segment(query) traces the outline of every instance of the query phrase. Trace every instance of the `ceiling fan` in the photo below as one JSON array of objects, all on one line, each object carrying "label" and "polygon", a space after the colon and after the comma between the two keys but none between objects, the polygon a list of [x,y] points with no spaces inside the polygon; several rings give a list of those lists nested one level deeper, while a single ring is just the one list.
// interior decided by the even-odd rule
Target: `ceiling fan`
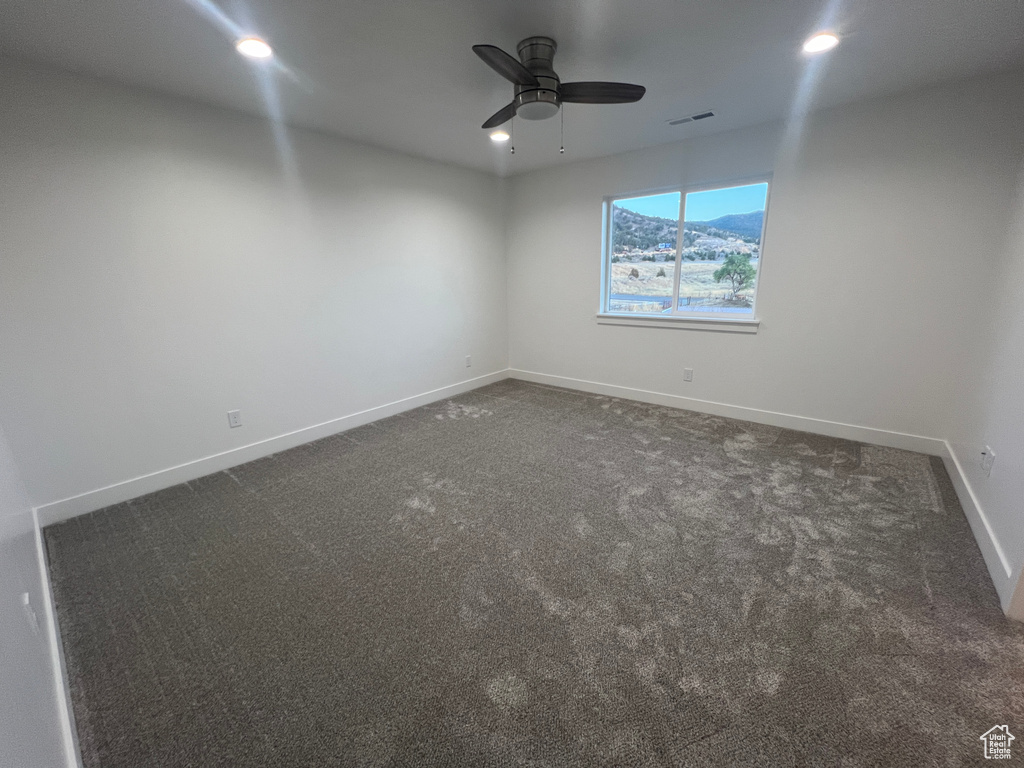
[{"label": "ceiling fan", "polygon": [[515,92],[513,101],[491,116],[481,127],[487,129],[501,125],[516,116],[529,120],[547,119],[557,114],[562,103],[570,102],[596,104],[629,103],[639,101],[647,90],[642,86],[627,83],[605,82],[580,82],[562,83],[552,67],[552,60],[557,48],[555,40],[549,37],[535,36],[523,39],[517,46],[520,61],[498,47],[490,45],[475,45],[472,50],[494,70],[514,84]]}]

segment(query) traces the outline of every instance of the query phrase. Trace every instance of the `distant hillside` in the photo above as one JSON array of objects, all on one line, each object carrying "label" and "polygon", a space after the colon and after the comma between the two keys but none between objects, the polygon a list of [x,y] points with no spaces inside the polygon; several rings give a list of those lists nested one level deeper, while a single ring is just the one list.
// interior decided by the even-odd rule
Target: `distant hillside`
[{"label": "distant hillside", "polygon": [[734,233],[744,237],[755,238],[760,238],[764,219],[764,210],[760,210],[741,214],[730,214],[708,221],[685,222],[686,229],[694,229],[698,231],[707,231],[713,229]]},{"label": "distant hillside", "polygon": [[[613,207],[613,245],[616,252],[628,247],[644,250],[651,250],[663,243],[675,244],[677,235],[677,224],[676,220],[644,215],[619,207]],[[764,211],[759,210],[747,213],[725,215],[709,221],[685,221],[685,230],[727,238],[731,235],[738,239],[745,238],[759,240],[764,220]],[[693,241],[689,233],[685,245]]]},{"label": "distant hillside", "polygon": [[648,216],[615,206],[613,210],[613,245],[615,250],[620,250],[626,246],[649,251],[662,243],[671,243],[673,248],[676,241],[678,227],[677,220]]}]

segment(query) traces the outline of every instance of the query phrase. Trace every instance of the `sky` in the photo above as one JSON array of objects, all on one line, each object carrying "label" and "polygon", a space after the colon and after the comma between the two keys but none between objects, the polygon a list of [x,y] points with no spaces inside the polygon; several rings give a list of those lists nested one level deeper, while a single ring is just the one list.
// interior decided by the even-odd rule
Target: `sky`
[{"label": "sky", "polygon": [[[729,188],[687,193],[686,208],[685,221],[708,221],[727,214],[744,213],[764,209],[767,195],[767,183],[760,183]],[[675,192],[614,201],[616,205],[640,214],[673,219],[678,219],[680,193]]]}]

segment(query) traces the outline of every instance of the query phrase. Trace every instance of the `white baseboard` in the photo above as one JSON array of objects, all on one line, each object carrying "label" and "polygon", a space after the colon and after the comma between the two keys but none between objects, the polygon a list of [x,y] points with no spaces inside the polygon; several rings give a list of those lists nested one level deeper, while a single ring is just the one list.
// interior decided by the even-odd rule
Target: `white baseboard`
[{"label": "white baseboard", "polygon": [[50,651],[50,659],[57,710],[61,726],[61,736],[66,768],[81,768],[82,764],[75,726],[58,623],[47,561],[38,514],[33,510],[33,519],[37,559],[40,573],[43,602],[42,610],[45,618],[44,627]]},{"label": "white baseboard", "polygon": [[1024,622],[1024,573],[1017,581],[1012,591],[1009,606],[1004,609],[1008,617],[1017,621]]},{"label": "white baseboard", "polygon": [[1016,584],[1013,580],[1012,566],[993,529],[963,469],[963,465],[952,446],[947,442],[947,455],[942,457],[964,511],[997,591],[1004,611],[1008,611]]},{"label": "white baseboard", "polygon": [[626,387],[509,368],[509,377],[527,381],[688,410],[838,438],[946,457],[949,453],[945,440],[800,416]]},{"label": "white baseboard", "polygon": [[41,527],[56,523],[143,495],[211,474],[341,432],[508,378],[506,369],[372,408],[227,451],[154,472],[74,496],[42,505],[34,509]]}]

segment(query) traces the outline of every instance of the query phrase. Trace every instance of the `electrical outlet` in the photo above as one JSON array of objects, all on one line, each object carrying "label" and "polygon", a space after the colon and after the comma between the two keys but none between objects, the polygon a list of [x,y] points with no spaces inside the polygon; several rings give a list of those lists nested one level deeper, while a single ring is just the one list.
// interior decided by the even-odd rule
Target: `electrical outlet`
[{"label": "electrical outlet", "polygon": [[228,412],[228,421],[231,428],[239,427],[242,425],[241,418],[240,410],[234,410]]},{"label": "electrical outlet", "polygon": [[980,463],[981,467],[988,477],[991,475],[992,470],[996,456],[993,450],[989,446],[985,446],[981,453],[981,461]]},{"label": "electrical outlet", "polygon": [[689,382],[693,381],[693,368],[684,368],[684,381]]},{"label": "electrical outlet", "polygon": [[471,366],[471,355],[466,355],[465,360],[465,366],[468,368],[472,367]]},{"label": "electrical outlet", "polygon": [[22,594],[21,599],[22,605],[29,623],[34,633],[38,633],[40,628],[39,625],[38,618],[31,604],[30,596],[28,592]]}]

